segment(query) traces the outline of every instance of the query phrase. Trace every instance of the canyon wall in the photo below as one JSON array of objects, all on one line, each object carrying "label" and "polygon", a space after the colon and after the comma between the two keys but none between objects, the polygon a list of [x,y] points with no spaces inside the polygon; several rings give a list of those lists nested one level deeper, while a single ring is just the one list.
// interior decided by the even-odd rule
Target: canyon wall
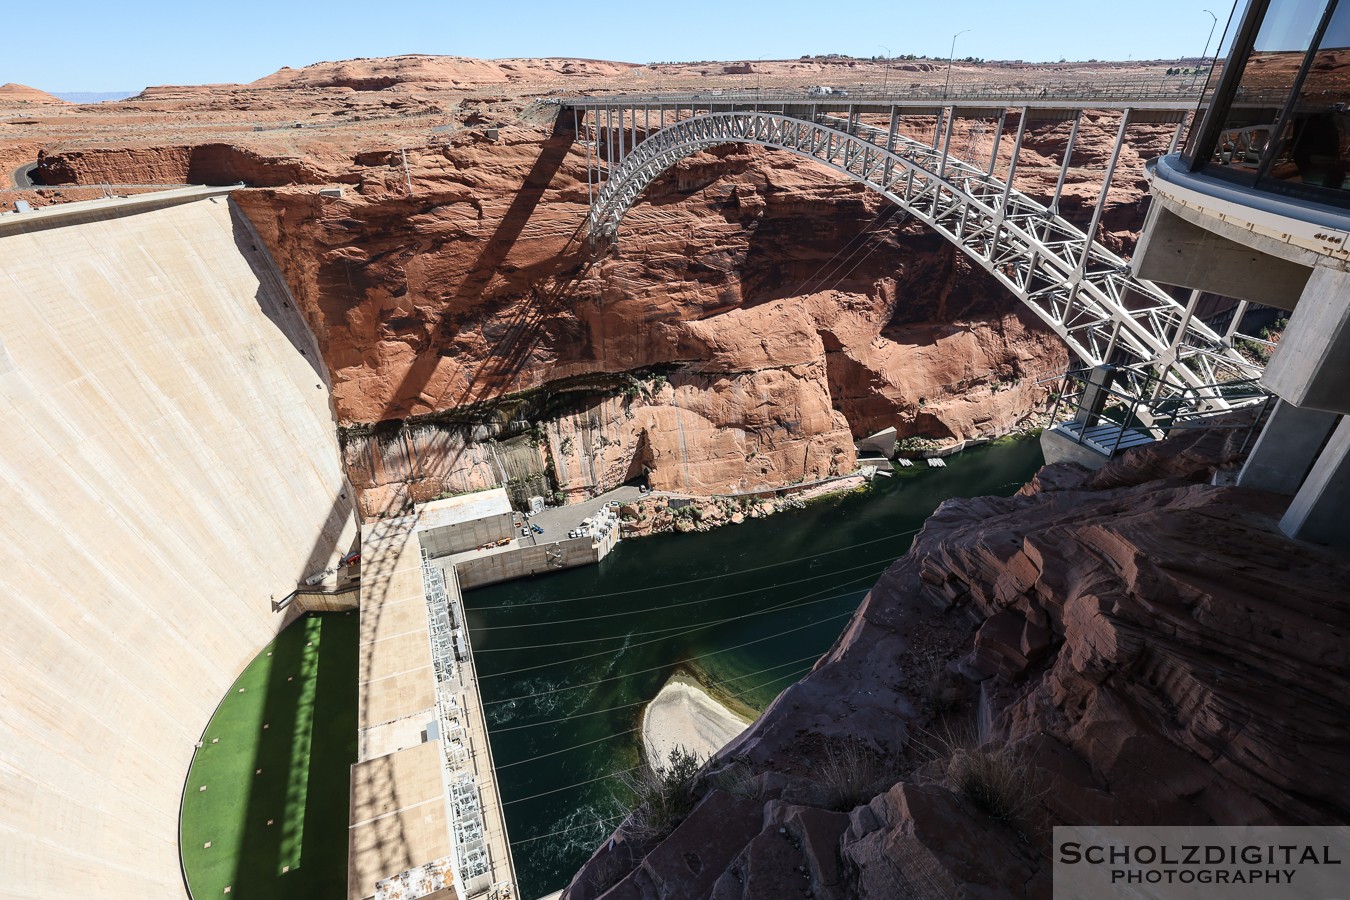
[{"label": "canyon wall", "polygon": [[1244,434],[1239,430],[1189,434],[1130,454],[1095,474],[1067,465],[1048,466],[1016,497],[949,500],[930,518],[911,549],[877,582],[834,647],[706,768],[687,819],[657,835],[622,826],[563,891],[565,900],[793,896],[865,898],[985,896],[1043,898],[1050,896],[1050,828],[1056,824],[1336,824],[1350,817],[1347,685],[1350,563],[1341,555],[1284,537],[1277,526],[1283,498],[1208,483],[1216,465],[1233,465]]},{"label": "canyon wall", "polygon": [[4,616],[0,653],[0,898],[180,898],[185,895],[178,854],[178,805],[195,743],[231,682],[282,624],[268,603],[351,547],[355,528],[318,349],[275,272],[225,194],[95,202],[0,218],[0,298],[5,318],[0,375],[6,422],[0,442]]},{"label": "canyon wall", "polygon": [[[644,475],[656,487],[705,495],[774,486],[853,469],[853,439],[882,430],[949,441],[1007,433],[1045,404],[1050,378],[1070,364],[1062,344],[998,284],[948,243],[861,186],[789,153],[731,144],[681,160],[651,186],[624,221],[618,246],[595,260],[584,247],[587,148],[575,135],[573,118],[539,96],[602,87],[634,76],[629,67],[585,61],[483,61],[411,56],[324,64],[277,73],[252,85],[155,88],[126,103],[128,122],[168,112],[194,120],[221,120],[213,131],[66,143],[41,149],[38,177],[52,183],[245,182],[237,197],[283,270],[332,376],[345,454],[364,509],[500,484],[578,499]],[[1143,160],[1165,151],[1175,127],[1138,121],[1132,128],[1104,212],[1101,237],[1111,248],[1127,252],[1144,217]],[[1079,225],[1089,221],[1120,117],[1114,112],[1085,112],[1059,209]],[[1035,118],[1026,125],[1015,185],[1035,197],[1050,195],[1072,124]],[[953,153],[983,167],[993,149],[998,118],[958,119],[950,144]],[[1006,172],[1020,117],[1007,113],[994,169]],[[902,116],[902,133],[931,140],[934,119]]]},{"label": "canyon wall", "polygon": [[[413,193],[408,193],[400,154],[367,154],[341,199],[293,188],[246,192],[239,197],[279,260],[324,349],[346,433],[347,457],[368,509],[383,508],[388,491],[428,496],[486,486],[503,477],[473,436],[510,439],[532,430],[543,453],[530,471],[543,474],[567,497],[588,496],[646,472],[653,486],[692,493],[731,492],[846,472],[856,464],[851,439],[895,425],[900,434],[955,440],[1006,433],[1047,397],[1049,385],[1036,383],[1063,370],[1068,359],[1060,341],[960,252],[870,192],[786,153],[732,145],[684,160],[654,184],[624,222],[618,249],[595,261],[587,256],[579,229],[585,214],[585,156],[563,121],[553,128],[506,128],[495,142],[475,134],[407,153]],[[400,440],[371,439],[372,426],[409,421]],[[594,450],[596,464],[567,463],[565,445]]]}]

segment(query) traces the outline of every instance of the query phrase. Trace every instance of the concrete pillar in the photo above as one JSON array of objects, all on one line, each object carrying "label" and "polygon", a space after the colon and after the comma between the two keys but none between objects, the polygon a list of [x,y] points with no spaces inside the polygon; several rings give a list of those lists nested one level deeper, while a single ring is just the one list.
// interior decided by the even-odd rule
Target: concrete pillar
[{"label": "concrete pillar", "polygon": [[1313,271],[1295,307],[1278,349],[1262,377],[1263,385],[1295,405],[1345,414],[1350,412],[1350,392],[1345,388],[1350,382],[1350,273],[1319,266]]},{"label": "concrete pillar", "polygon": [[1343,417],[1296,495],[1280,524],[1281,530],[1291,537],[1338,547],[1350,547],[1350,417]]},{"label": "concrete pillar", "polygon": [[1237,484],[1243,487],[1291,495],[1297,491],[1339,418],[1336,414],[1314,409],[1298,407],[1280,399],[1240,473]]},{"label": "concrete pillar", "polygon": [[1115,368],[1109,365],[1095,366],[1089,376],[1075,419],[1086,427],[1097,424],[1109,396],[1109,392],[1114,380]]}]

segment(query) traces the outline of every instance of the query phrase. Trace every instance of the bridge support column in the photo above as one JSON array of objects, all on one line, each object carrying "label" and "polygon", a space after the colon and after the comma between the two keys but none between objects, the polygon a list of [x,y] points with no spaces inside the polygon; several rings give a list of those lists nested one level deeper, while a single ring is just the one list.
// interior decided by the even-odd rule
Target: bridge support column
[{"label": "bridge support column", "polygon": [[[887,135],[886,148],[887,152],[894,152],[898,121],[898,107],[892,107]],[[890,185],[893,163],[888,157],[884,165],[883,185],[889,190]]]},{"label": "bridge support column", "polygon": [[607,177],[612,166],[614,156],[613,141],[614,132],[613,125],[613,111],[612,107],[606,107],[606,121],[605,125],[606,141],[606,158],[605,160]]},{"label": "bridge support column", "polygon": [[1238,331],[1244,318],[1249,306],[1249,302],[1245,300],[1239,300],[1234,312],[1233,316],[1224,334],[1224,345],[1231,347],[1234,336]]},{"label": "bridge support column", "polygon": [[583,114],[582,120],[585,125],[585,138],[587,157],[587,177],[588,205],[593,206],[594,201],[593,192],[593,180],[592,173],[593,169],[592,148],[592,138],[591,140],[592,127],[590,119],[590,111],[588,108]]},{"label": "bridge support column", "polygon": [[1086,232],[1087,239],[1077,269],[1078,275],[1081,276],[1085,270],[1102,216],[1113,178],[1114,173],[1123,145],[1132,109],[1126,108],[1123,112],[1114,146],[1104,177],[1100,193],[1095,205],[1091,223]]},{"label": "bridge support column", "polygon": [[955,106],[948,108],[945,136],[943,138],[937,174],[938,178],[943,178],[945,175],[946,166],[956,115]]},{"label": "bridge support column", "polygon": [[1076,140],[1082,116],[1082,110],[1076,110],[1074,116],[1059,174],[1052,200],[1049,206],[1050,212],[1055,215],[1059,215],[1059,203]]},{"label": "bridge support column", "polygon": [[1090,374],[1078,409],[1073,420],[1080,423],[1086,428],[1097,424],[1100,419],[1106,403],[1110,396],[1110,389],[1115,379],[1115,367],[1108,365],[1100,365],[1093,368]]},{"label": "bridge support column", "polygon": [[1350,507],[1350,418],[1343,417],[1295,496],[1280,524],[1281,530],[1290,537],[1341,547],[1350,546],[1350,528],[1346,528],[1346,509]]},{"label": "bridge support column", "polygon": [[1171,155],[1175,153],[1180,142],[1180,139],[1186,127],[1188,116],[1184,114],[1179,122],[1172,138],[1166,155]]},{"label": "bridge support column", "polygon": [[1240,473],[1237,482],[1239,486],[1281,494],[1292,495],[1298,490],[1339,418],[1335,413],[1296,406],[1281,399],[1275,408]]},{"label": "bridge support column", "polygon": [[992,177],[996,166],[999,149],[1004,128],[1005,128],[1007,111],[1005,109],[1000,112],[997,126],[995,131],[988,168],[986,173],[987,177]]},{"label": "bridge support column", "polygon": [[1030,108],[1022,107],[1021,113],[1009,167],[1008,174],[1001,202],[1000,215],[1006,210],[1013,187],[1018,161],[1027,123]]}]

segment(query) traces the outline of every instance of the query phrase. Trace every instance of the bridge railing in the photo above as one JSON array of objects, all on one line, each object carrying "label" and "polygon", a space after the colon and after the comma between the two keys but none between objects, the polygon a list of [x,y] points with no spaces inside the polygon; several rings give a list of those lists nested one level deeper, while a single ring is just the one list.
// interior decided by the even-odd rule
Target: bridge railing
[{"label": "bridge railing", "polygon": [[[1093,421],[1102,420],[1118,426],[1107,456],[1113,456],[1132,430],[1160,439],[1180,431],[1201,428],[1247,429],[1243,449],[1265,416],[1275,397],[1253,376],[1199,386],[1184,385],[1159,376],[1146,365],[1112,366],[1112,383],[1105,387],[1095,378],[1096,368],[1070,370],[1060,377],[1050,417],[1050,427],[1061,425],[1061,412],[1071,420],[1078,417],[1085,404],[1095,399],[1101,406],[1091,414]],[[1246,412],[1245,416],[1220,423],[1216,419]],[[1074,438],[1081,444],[1087,430],[1078,430]]]},{"label": "bridge railing", "polygon": [[896,78],[895,83],[885,86],[870,84],[822,85],[827,91],[811,92],[795,89],[743,87],[705,91],[635,92],[596,96],[564,98],[561,102],[567,106],[669,104],[741,102],[758,103],[900,102],[919,100],[939,102],[1060,102],[1083,104],[1098,101],[1117,103],[1132,101],[1175,101],[1179,107],[1193,107],[1202,98],[1202,85],[1178,85],[1174,80],[1142,79],[1103,83],[1081,82],[958,82],[947,86],[917,82],[904,83]]}]

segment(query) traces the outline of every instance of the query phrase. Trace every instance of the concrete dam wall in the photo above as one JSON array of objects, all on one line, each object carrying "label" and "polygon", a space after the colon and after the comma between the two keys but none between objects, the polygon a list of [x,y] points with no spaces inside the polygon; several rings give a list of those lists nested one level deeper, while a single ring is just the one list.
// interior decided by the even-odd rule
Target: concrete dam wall
[{"label": "concrete dam wall", "polygon": [[80,204],[0,217],[0,622],[0,898],[183,898],[177,836],[180,798],[195,743],[234,678],[283,624],[268,603],[348,549],[356,535],[318,350],[246,222],[223,191],[195,191]]}]

